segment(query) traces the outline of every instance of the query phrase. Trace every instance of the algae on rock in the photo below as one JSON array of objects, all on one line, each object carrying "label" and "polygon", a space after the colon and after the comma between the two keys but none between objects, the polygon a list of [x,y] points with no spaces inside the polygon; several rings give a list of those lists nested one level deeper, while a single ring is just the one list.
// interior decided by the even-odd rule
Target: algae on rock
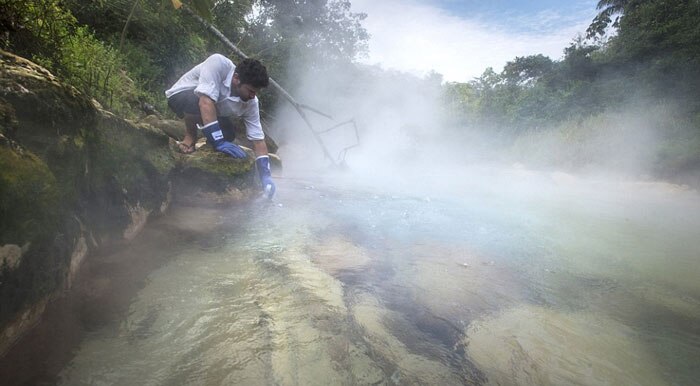
[{"label": "algae on rock", "polygon": [[8,52],[0,51],[0,248],[2,255],[0,276],[0,355],[39,317],[47,301],[72,284],[73,277],[87,254],[111,245],[116,245],[134,236],[152,214],[160,213],[167,207],[171,194],[171,179],[177,164],[168,147],[168,137],[159,130],[132,124],[103,110],[74,88],[64,84],[42,67]]}]

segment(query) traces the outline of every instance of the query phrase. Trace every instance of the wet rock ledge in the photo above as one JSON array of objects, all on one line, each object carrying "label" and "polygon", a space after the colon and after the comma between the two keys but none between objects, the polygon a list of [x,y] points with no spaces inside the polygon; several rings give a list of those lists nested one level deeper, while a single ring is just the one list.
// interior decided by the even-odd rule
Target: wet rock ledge
[{"label": "wet rock ledge", "polygon": [[165,121],[152,116],[140,122],[127,121],[108,112],[74,88],[63,84],[45,69],[27,60],[0,50],[0,357],[25,332],[39,320],[48,303],[70,287],[83,261],[93,253],[117,247],[136,236],[150,218],[164,213],[174,200],[204,200],[213,205],[222,205],[246,199],[256,194],[252,159],[237,161],[203,147],[191,157],[173,152],[174,137],[185,128],[177,121]]}]

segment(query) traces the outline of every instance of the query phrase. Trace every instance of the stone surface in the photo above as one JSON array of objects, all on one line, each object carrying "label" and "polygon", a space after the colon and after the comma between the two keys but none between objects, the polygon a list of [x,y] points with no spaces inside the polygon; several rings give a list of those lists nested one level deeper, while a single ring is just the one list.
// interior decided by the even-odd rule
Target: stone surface
[{"label": "stone surface", "polygon": [[17,268],[20,263],[22,255],[25,251],[18,245],[12,244],[8,244],[0,247],[0,266],[5,267],[11,271]]},{"label": "stone surface", "polygon": [[[142,119],[137,125],[147,125],[160,130],[170,137],[176,140],[182,140],[185,133],[184,121],[178,120],[163,119],[153,115],[149,115]],[[247,137],[243,120],[238,118],[219,121],[227,139],[235,138],[235,143],[252,149],[252,143]],[[270,136],[269,131],[265,123],[262,123],[263,129],[265,136],[265,141],[269,152],[273,154],[277,152],[279,147],[274,139]]]},{"label": "stone surface", "polygon": [[217,152],[202,142],[198,143],[197,150],[191,154],[183,154],[178,151],[175,141],[170,139],[170,148],[178,166],[178,178],[173,180],[174,188],[177,193],[173,200],[181,203],[218,206],[227,205],[251,198],[259,188],[255,183],[253,155],[252,150],[244,148],[249,156],[245,159],[235,159],[225,154]]}]

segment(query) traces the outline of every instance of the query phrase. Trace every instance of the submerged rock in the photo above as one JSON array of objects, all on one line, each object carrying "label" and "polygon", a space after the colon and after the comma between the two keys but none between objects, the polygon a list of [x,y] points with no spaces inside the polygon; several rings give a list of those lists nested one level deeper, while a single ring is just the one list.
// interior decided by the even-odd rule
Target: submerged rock
[{"label": "submerged rock", "polygon": [[573,312],[558,311],[538,306],[520,306],[502,312],[495,316],[474,322],[466,330],[466,346],[469,355],[487,375],[490,384],[526,384],[549,385],[575,384],[586,385],[662,385],[669,384],[655,357],[637,333],[620,322],[583,311]]}]

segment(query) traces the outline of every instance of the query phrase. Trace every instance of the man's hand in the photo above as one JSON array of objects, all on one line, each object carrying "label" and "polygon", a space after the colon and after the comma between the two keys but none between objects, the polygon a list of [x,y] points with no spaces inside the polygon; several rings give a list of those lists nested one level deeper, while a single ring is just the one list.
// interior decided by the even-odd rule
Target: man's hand
[{"label": "man's hand", "polygon": [[268,199],[272,199],[275,193],[276,188],[271,176],[269,156],[268,155],[264,155],[256,158],[256,166],[263,190]]},{"label": "man's hand", "polygon": [[227,154],[236,159],[242,159],[247,157],[247,153],[238,146],[225,140],[218,121],[214,121],[202,127],[203,133],[206,137],[209,144],[217,151]]}]

